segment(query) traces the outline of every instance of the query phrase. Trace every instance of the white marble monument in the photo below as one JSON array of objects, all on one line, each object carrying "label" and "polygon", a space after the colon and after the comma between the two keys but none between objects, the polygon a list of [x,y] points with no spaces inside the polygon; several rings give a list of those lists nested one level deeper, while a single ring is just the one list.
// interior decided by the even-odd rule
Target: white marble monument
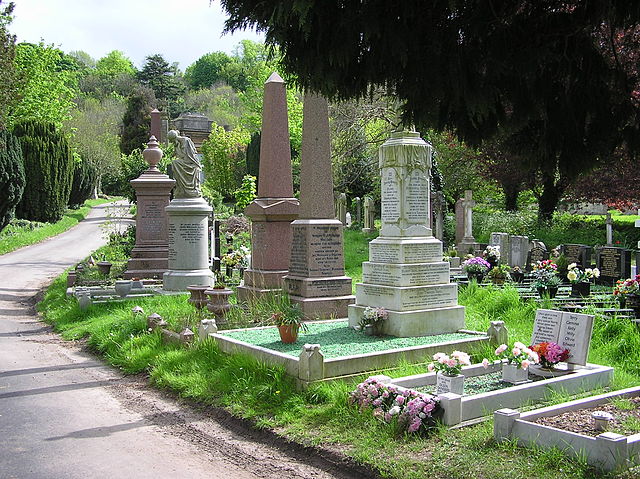
[{"label": "white marble monument", "polygon": [[449,281],[449,262],[442,261],[443,253],[442,242],[435,238],[430,227],[430,213],[429,200],[432,147],[414,131],[394,132],[378,151],[382,182],[381,197],[381,226],[380,236],[369,243],[369,261],[363,263],[363,282],[356,285],[356,305],[349,305],[349,323],[353,328],[357,325],[366,307],[383,307],[388,310],[389,316],[382,328],[383,333],[400,337],[422,336],[454,332],[465,327],[464,307],[457,305],[457,285]]}]

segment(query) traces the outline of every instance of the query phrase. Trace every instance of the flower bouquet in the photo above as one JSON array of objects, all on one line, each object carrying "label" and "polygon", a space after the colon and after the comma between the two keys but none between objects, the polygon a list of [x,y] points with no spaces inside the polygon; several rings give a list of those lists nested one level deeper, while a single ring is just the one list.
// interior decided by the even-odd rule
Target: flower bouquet
[{"label": "flower bouquet", "polygon": [[543,342],[533,345],[530,349],[538,355],[540,365],[542,368],[551,369],[560,362],[566,361],[570,357],[570,353],[569,349],[564,348],[554,342]]},{"label": "flower bouquet", "polygon": [[479,283],[492,265],[484,259],[480,257],[473,257],[466,260],[462,264],[462,268],[464,272],[468,274],[469,279],[475,278]]},{"label": "flower bouquet", "polygon": [[572,289],[571,296],[578,297],[582,297],[589,296],[590,292],[590,287],[591,281],[599,277],[600,276],[600,272],[598,268],[587,268],[583,270],[577,267],[577,263],[572,263],[568,265],[567,279],[572,283]]},{"label": "flower bouquet", "polygon": [[[371,334],[376,335],[381,335],[381,328],[383,324],[388,318],[388,311],[382,307],[366,307],[358,324],[362,331],[371,331]],[[366,327],[370,326],[370,328]]]},{"label": "flower bouquet", "polygon": [[441,352],[434,354],[433,358],[433,362],[429,363],[428,368],[428,372],[436,371],[436,395],[445,392],[450,392],[461,395],[463,394],[463,385],[464,377],[461,372],[463,366],[468,366],[471,364],[469,355],[461,351],[453,351],[450,356]]},{"label": "flower bouquet", "polygon": [[[507,361],[502,368],[503,381],[515,384],[519,384],[528,381],[528,375],[527,370],[530,365],[538,363],[539,359],[538,354],[520,342],[514,342],[513,348],[509,348],[506,344],[502,344],[495,350],[495,354],[499,359]],[[483,362],[484,368],[488,367],[488,360],[484,358]]]}]

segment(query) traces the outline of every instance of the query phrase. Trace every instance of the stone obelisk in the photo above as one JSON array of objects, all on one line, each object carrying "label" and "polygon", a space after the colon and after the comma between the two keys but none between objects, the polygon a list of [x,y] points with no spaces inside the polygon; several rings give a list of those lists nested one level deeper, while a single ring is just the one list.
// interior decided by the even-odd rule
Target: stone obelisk
[{"label": "stone obelisk", "polygon": [[384,307],[389,314],[381,329],[383,333],[400,337],[422,336],[453,332],[465,328],[464,307],[457,305],[457,283],[450,283],[450,266],[448,261],[443,261],[442,242],[432,236],[429,201],[432,148],[416,131],[395,132],[379,149],[379,166],[381,174],[381,226],[380,236],[369,243],[369,261],[363,263],[363,282],[356,285],[356,304],[349,307],[349,323],[353,328],[358,324],[366,307]]},{"label": "stone obelisk", "polygon": [[275,71],[265,83],[260,151],[260,160],[257,197],[245,210],[245,214],[252,219],[252,246],[251,265],[244,273],[244,284],[237,289],[238,300],[249,301],[268,293],[282,290],[282,278],[287,275],[291,249],[291,222],[298,217],[299,202],[293,195],[293,184],[285,82]]},{"label": "stone obelisk", "polygon": [[327,99],[313,94],[306,94],[304,99],[303,116],[303,133],[301,158],[300,211],[299,218],[292,223],[292,242],[289,274],[284,278],[285,288],[293,302],[299,304],[307,319],[338,317],[346,317],[348,305],[356,300],[352,293],[352,279],[344,275],[343,224],[335,218],[332,173],[330,151],[330,136]]},{"label": "stone obelisk", "polygon": [[176,182],[163,173],[156,167],[164,154],[158,146],[155,135],[151,137],[146,148],[143,152],[143,157],[150,167],[136,179],[130,182],[136,193],[137,202],[136,225],[136,243],[127,266],[127,270],[124,274],[124,278],[153,278],[160,279],[168,267],[168,221],[165,207],[169,205],[170,199],[170,193]]}]

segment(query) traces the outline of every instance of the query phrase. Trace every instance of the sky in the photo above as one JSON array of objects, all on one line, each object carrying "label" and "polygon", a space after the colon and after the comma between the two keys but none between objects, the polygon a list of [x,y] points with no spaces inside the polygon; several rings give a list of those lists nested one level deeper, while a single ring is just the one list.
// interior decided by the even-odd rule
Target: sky
[{"label": "sky", "polygon": [[[42,40],[47,44],[52,44],[64,51],[84,50],[97,60],[113,50],[121,50],[140,69],[146,56],[160,53],[169,63],[178,62],[182,71],[203,55],[215,51],[222,51],[231,54],[241,40],[263,41],[264,37],[251,29],[222,36],[226,15],[218,1],[200,0],[12,0],[15,4],[14,19],[7,29],[18,37],[18,42],[29,42],[36,43]],[[3,0],[3,6],[10,2]]]}]

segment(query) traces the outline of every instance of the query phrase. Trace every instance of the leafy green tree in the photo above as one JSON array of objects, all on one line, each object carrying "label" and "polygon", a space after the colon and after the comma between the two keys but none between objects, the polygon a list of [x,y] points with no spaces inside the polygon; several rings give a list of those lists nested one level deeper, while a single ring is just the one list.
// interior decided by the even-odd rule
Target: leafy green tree
[{"label": "leafy green tree", "polygon": [[78,92],[75,72],[68,70],[62,70],[58,67],[63,60],[63,53],[51,46],[46,46],[42,43],[36,44],[21,43],[16,47],[16,65],[25,82],[21,89],[22,97],[9,114],[7,122],[11,125],[19,121],[36,120],[42,122],[50,122],[59,127],[70,117],[74,104],[73,100]]},{"label": "leafy green tree", "polygon": [[150,88],[154,91],[155,97],[160,101],[162,106],[167,107],[172,114],[177,113],[175,106],[179,97],[185,92],[185,87],[181,77],[176,67],[172,67],[160,54],[154,54],[146,57],[144,66],[138,73],[137,77],[142,84]]},{"label": "leafy green tree", "polygon": [[7,226],[14,216],[16,207],[20,200],[21,200],[26,181],[24,171],[22,153],[19,142],[15,136],[6,130],[0,129],[0,231]]},{"label": "leafy green tree", "polygon": [[469,0],[454,2],[442,0],[427,3],[349,0],[286,2],[271,0],[221,0],[230,17],[226,24],[229,31],[251,27],[265,31],[267,45],[279,48],[285,72],[296,76],[299,85],[333,98],[363,98],[375,87],[387,88],[403,101],[404,122],[430,126],[441,130],[448,128],[474,146],[499,133],[509,139],[510,153],[525,156],[530,170],[537,172],[542,189],[539,200],[540,220],[549,220],[570,179],[592,167],[624,141],[639,148],[637,86],[621,62],[615,59],[617,31],[640,23],[640,3],[605,0],[598,2],[570,2],[555,0],[541,2]]},{"label": "leafy green tree", "polygon": [[246,172],[245,154],[247,145],[250,140],[250,133],[243,129],[236,129],[229,131],[218,125],[213,125],[209,138],[203,142],[202,149],[204,160],[205,185],[210,189],[217,191],[227,200],[232,200],[236,190],[240,188],[242,180]]},{"label": "leafy green tree", "polygon": [[7,123],[10,112],[12,108],[19,100],[21,95],[20,90],[21,85],[19,72],[16,66],[15,58],[16,54],[16,37],[10,33],[7,29],[12,20],[12,12],[14,7],[14,3],[9,3],[6,7],[2,8],[2,0],[0,0],[0,130]]},{"label": "leafy green tree", "polygon": [[14,128],[14,133],[20,141],[24,162],[24,168],[27,173],[25,189],[21,200],[16,209],[16,217],[33,221],[54,222],[60,220],[68,204],[72,184],[74,164],[72,152],[66,137],[56,127],[54,123],[44,123],[31,120],[19,123]]},{"label": "leafy green tree", "polygon": [[155,101],[153,90],[143,87],[139,89],[127,99],[127,108],[123,117],[123,129],[120,141],[120,150],[123,154],[128,155],[135,149],[140,149],[148,141],[150,134],[151,120],[150,113],[153,108]]},{"label": "leafy green tree", "polygon": [[101,76],[110,78],[114,78],[121,74],[133,76],[136,74],[136,70],[131,60],[121,51],[117,50],[113,50],[103,57],[98,60],[95,65],[96,73]]},{"label": "leafy green tree", "polygon": [[90,54],[85,51],[81,50],[76,50],[68,53],[69,56],[75,59],[80,68],[84,70],[95,70],[96,68],[97,62]]},{"label": "leafy green tree", "polygon": [[195,62],[186,68],[184,77],[187,84],[191,89],[196,90],[205,88],[209,88],[220,82],[226,82],[225,66],[234,60],[225,53],[220,51],[205,54]]},{"label": "leafy green tree", "polygon": [[242,117],[245,113],[245,108],[238,95],[229,85],[218,85],[208,89],[203,89],[195,91],[187,91],[184,97],[183,111],[198,112],[204,114],[210,119],[217,124],[234,128],[239,126]]}]

